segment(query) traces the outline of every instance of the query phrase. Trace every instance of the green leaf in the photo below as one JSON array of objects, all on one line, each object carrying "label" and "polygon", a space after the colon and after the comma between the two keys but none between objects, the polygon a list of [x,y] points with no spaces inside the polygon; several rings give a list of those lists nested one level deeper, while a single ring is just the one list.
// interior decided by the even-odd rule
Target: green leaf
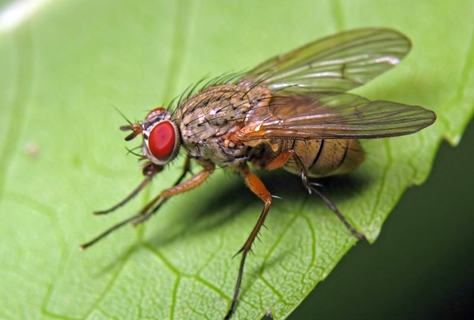
[{"label": "green leaf", "polygon": [[[124,228],[83,253],[77,246],[136,211],[158,191],[170,185],[180,171],[182,158],[156,179],[151,190],[111,216],[94,217],[89,212],[110,207],[131,191],[143,179],[134,156],[126,156],[124,135],[116,129],[125,122],[112,106],[134,120],[143,118],[148,110],[167,102],[204,76],[249,68],[270,57],[326,35],[361,26],[388,26],[409,35],[415,47],[401,65],[357,91],[370,99],[382,99],[424,106],[437,112],[436,124],[413,136],[363,142],[369,158],[359,170],[348,177],[322,181],[324,193],[334,201],[349,220],[373,242],[379,234],[383,222],[408,186],[421,183],[427,178],[437,150],[444,137],[456,145],[472,115],[474,92],[474,36],[470,14],[474,9],[471,1],[457,1],[455,6],[443,1],[341,1],[337,2],[203,1],[90,1],[44,1],[29,18],[11,28],[4,15],[0,15],[0,231],[1,318],[128,319],[165,319],[222,318],[230,304],[240,259],[232,257],[243,244],[261,211],[262,203],[246,189],[240,179],[220,170],[202,187],[172,199],[157,216],[140,228]],[[270,312],[276,320],[288,316],[357,241],[317,197],[307,196],[296,177],[283,173],[261,174],[270,191],[284,199],[275,201],[253,253],[248,259],[235,319],[258,319]]]}]

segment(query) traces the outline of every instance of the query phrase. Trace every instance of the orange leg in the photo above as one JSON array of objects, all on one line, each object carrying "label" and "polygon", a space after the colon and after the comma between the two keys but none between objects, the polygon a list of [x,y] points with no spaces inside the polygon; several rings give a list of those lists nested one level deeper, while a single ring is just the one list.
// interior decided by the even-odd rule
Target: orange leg
[{"label": "orange leg", "polygon": [[[215,166],[213,163],[208,163],[203,170],[194,175],[190,178],[182,183],[176,185],[168,189],[164,190],[149,202],[140,212],[141,217],[134,221],[134,226],[144,222],[150,218],[164,203],[168,199],[173,196],[179,194],[192,190],[200,185],[214,172]],[[153,208],[153,206],[160,200],[162,200],[157,206]]]},{"label": "orange leg", "polygon": [[[80,246],[81,249],[84,250],[114,231],[129,223],[133,223],[135,225],[142,223],[149,219],[152,215],[156,213],[159,209],[171,196],[185,192],[195,188],[200,185],[211,175],[214,170],[215,166],[213,163],[204,163],[204,169],[187,180],[181,183],[185,176],[189,172],[190,166],[190,158],[187,157],[182,173],[178,179],[172,187],[163,191],[154,198],[136,214],[125,220],[118,223],[107,230],[90,241]],[[148,184],[151,177],[147,176],[144,182],[140,185],[138,191],[142,188],[140,186]],[[115,209],[123,204],[123,200],[119,205],[112,207]],[[131,193],[133,196],[138,192],[135,191]],[[110,210],[102,211],[105,213],[110,212]],[[131,198],[130,196],[126,198]]]},{"label": "orange leg", "polygon": [[269,163],[265,164],[264,169],[269,171],[281,168],[281,167],[285,166],[291,157],[294,157],[296,161],[301,162],[293,149],[287,149],[278,154],[275,158],[270,161]]},{"label": "orange leg", "polygon": [[300,159],[293,149],[288,149],[283,151],[263,167],[267,170],[272,170],[280,168],[284,166],[289,160],[292,156],[296,162],[301,171],[301,177],[303,184],[310,194],[315,193],[320,197],[323,201],[338,217],[341,221],[352,234],[360,240],[365,239],[364,235],[359,232],[352,226],[338,209],[336,205],[328,198],[319,191],[316,187],[320,185],[315,183],[311,183],[308,178],[306,170]]},{"label": "orange leg", "polygon": [[[255,195],[257,195],[265,204],[263,209],[257,222],[245,243],[238,253],[242,253],[237,280],[231,304],[224,319],[227,320],[231,318],[235,310],[239,294],[243,276],[243,271],[247,255],[251,248],[254,241],[263,225],[272,202],[272,196],[260,179],[245,166],[241,169],[240,173],[244,176],[247,185]],[[326,204],[340,219],[353,235],[360,239],[365,237],[355,230],[330,200],[323,195],[316,189],[314,184],[310,183],[307,177],[307,173],[300,159],[293,149],[289,149],[283,151],[270,161],[264,165],[263,169],[268,170],[274,170],[283,167],[293,157],[301,170],[301,175],[303,183],[310,193],[312,191],[319,195]]]},{"label": "orange leg", "polygon": [[245,262],[248,253],[251,249],[253,243],[263,225],[272,202],[272,196],[260,179],[245,166],[240,171],[244,178],[247,185],[253,193],[259,197],[264,203],[264,207],[257,222],[243,246],[237,253],[242,253],[237,280],[232,301],[227,314],[226,313],[225,319],[230,319],[235,309],[240,290]]},{"label": "orange leg", "polygon": [[300,159],[296,153],[293,149],[288,149],[283,151],[279,154],[273,159],[269,162],[265,164],[264,169],[269,171],[281,168],[287,164],[291,157],[295,160],[298,166],[301,171],[301,177],[303,184],[308,190],[311,193],[310,185],[307,174],[307,171]]}]

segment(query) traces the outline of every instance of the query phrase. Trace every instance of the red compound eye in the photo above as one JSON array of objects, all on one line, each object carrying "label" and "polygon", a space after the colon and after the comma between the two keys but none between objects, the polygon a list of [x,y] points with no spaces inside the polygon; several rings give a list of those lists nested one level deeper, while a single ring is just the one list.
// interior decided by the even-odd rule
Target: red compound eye
[{"label": "red compound eye", "polygon": [[166,109],[161,107],[157,107],[159,108],[156,108],[150,111],[146,117],[144,118],[147,119],[151,118],[153,117],[164,111],[166,111]]},{"label": "red compound eye", "polygon": [[148,144],[150,152],[159,160],[165,161],[172,155],[175,148],[176,141],[176,137],[175,130],[172,124],[168,121],[163,121],[155,126],[151,132],[149,136],[149,140]]}]

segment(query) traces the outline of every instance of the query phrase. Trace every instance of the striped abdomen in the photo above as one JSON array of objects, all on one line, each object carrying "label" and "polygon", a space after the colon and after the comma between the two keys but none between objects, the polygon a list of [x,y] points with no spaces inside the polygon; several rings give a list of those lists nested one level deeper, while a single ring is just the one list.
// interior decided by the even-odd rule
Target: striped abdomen
[{"label": "striped abdomen", "polygon": [[[318,140],[296,140],[283,142],[281,151],[287,149],[294,149],[310,177],[320,177],[347,173],[355,169],[365,159],[365,153],[358,140],[328,139],[322,139]],[[295,161],[291,159],[283,169],[298,175],[300,171]]]}]

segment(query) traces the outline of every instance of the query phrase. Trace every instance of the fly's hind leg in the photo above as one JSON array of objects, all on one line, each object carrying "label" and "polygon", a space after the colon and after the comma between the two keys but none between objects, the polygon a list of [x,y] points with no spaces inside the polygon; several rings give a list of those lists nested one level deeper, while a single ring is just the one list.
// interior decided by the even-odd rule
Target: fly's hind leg
[{"label": "fly's hind leg", "polygon": [[356,230],[349,222],[339,210],[335,204],[328,198],[317,189],[320,185],[309,180],[306,168],[304,166],[301,160],[293,149],[287,149],[278,154],[275,158],[265,165],[264,169],[268,170],[272,170],[280,168],[286,165],[290,158],[293,158],[297,165],[301,173],[301,177],[303,185],[307,189],[310,194],[314,193],[318,195],[323,201],[337,216],[346,227],[354,236],[360,240],[365,239],[365,236]]},{"label": "fly's hind leg", "polygon": [[[354,236],[360,240],[366,239],[365,238],[365,236],[361,233],[356,230],[344,216],[333,202],[318,190],[317,187],[321,185],[314,183],[309,183],[305,184],[305,179],[302,179],[305,186],[310,194],[314,192],[316,194],[320,197],[323,201],[337,216],[346,227]],[[307,177],[305,177],[306,179],[307,181]]]}]

